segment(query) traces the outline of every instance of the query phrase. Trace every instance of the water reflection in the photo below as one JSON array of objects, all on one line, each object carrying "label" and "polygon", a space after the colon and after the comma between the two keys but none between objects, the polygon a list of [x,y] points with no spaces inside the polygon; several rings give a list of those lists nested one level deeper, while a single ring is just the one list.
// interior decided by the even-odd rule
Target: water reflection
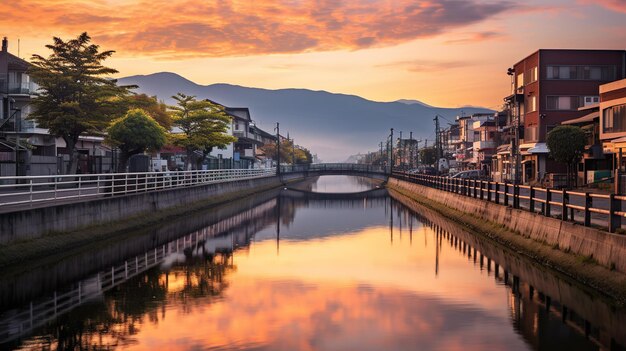
[{"label": "water reflection", "polygon": [[366,177],[354,176],[326,175],[324,176],[312,177],[312,178],[293,187],[298,189],[305,190],[312,192],[323,193],[352,193],[361,192],[373,189],[380,185],[383,181]]},{"label": "water reflection", "polygon": [[390,197],[350,198],[341,201],[316,197],[304,198],[283,190],[282,195],[245,209],[234,215],[154,247],[140,255],[125,257],[112,267],[101,267],[97,274],[74,284],[82,287],[82,296],[101,287],[99,293],[50,319],[28,335],[0,347],[30,349],[114,349],[149,350],[157,348],[176,350],[200,349],[227,350],[323,350],[331,349],[386,350],[416,349],[435,350],[619,349],[624,342],[619,327],[624,320],[623,310],[611,310],[610,306],[566,282],[471,234],[425,210],[416,213]]}]

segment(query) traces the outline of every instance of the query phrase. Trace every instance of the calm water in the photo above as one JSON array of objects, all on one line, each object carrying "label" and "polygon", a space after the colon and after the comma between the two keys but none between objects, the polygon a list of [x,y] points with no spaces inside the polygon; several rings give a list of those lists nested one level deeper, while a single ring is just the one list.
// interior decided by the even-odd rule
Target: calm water
[{"label": "calm water", "polygon": [[[576,350],[621,349],[624,344],[624,311],[501,249],[452,227],[440,218],[412,212],[378,189],[367,196],[301,198],[287,191],[236,204],[220,213],[197,214],[115,243],[59,259],[57,263],[1,277],[0,349],[254,350]],[[374,189],[377,184],[349,177],[322,177],[304,189],[330,193]]]}]

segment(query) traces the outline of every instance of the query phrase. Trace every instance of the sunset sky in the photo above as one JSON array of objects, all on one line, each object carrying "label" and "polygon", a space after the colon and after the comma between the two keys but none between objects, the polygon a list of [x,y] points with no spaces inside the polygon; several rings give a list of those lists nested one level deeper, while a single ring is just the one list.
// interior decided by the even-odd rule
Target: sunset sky
[{"label": "sunset sky", "polygon": [[20,38],[20,56],[27,59],[34,53],[48,55],[44,45],[50,43],[53,36],[69,39],[86,30],[103,49],[118,51],[107,63],[120,71],[120,76],[168,71],[174,72],[200,84],[226,83],[265,88],[304,88],[359,95],[372,100],[416,99],[437,106],[454,107],[469,104],[496,108],[508,91],[507,67],[539,48],[593,48],[626,49],[626,0],[566,0],[542,1],[464,0],[460,1],[354,0],[347,1],[307,0],[206,1],[200,0],[33,0],[4,1],[0,3],[0,34],[9,38],[9,50],[16,55]]}]

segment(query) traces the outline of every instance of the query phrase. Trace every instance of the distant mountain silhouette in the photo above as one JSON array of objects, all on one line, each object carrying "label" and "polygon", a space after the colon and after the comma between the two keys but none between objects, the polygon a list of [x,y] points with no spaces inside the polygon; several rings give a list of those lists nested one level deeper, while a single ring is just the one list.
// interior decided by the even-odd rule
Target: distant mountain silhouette
[{"label": "distant mountain silhouette", "polygon": [[273,90],[254,88],[225,84],[199,85],[174,73],[163,72],[147,75],[140,75],[121,78],[118,83],[123,85],[132,84],[139,86],[135,91],[155,96],[169,104],[173,103],[171,96],[179,92],[203,98],[209,98],[230,107],[249,107],[252,118],[262,129],[272,133],[276,122],[280,122],[281,134],[293,137],[296,143],[308,148],[325,162],[340,162],[357,153],[378,150],[380,142],[385,140],[389,133],[390,128],[394,128],[394,139],[403,131],[403,138],[409,138],[409,131],[413,131],[413,137],[417,139],[428,139],[430,145],[434,140],[434,128],[433,117],[438,114],[444,118],[440,122],[444,127],[448,121],[453,121],[457,115],[492,111],[484,108],[444,108],[432,107],[413,100],[406,102],[375,102],[357,96],[302,89],[287,89]]},{"label": "distant mountain silhouette", "polygon": [[433,107],[433,106],[417,100],[403,99],[402,99],[394,101],[397,102],[402,103],[410,105],[417,104],[427,107]]}]

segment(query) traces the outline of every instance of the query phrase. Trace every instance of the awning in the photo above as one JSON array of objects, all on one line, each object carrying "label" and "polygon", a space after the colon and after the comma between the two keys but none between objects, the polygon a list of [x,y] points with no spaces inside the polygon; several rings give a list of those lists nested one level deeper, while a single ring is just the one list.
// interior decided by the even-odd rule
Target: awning
[{"label": "awning", "polygon": [[585,123],[593,122],[594,118],[599,118],[599,111],[594,111],[582,117],[565,121],[560,124],[565,125],[569,125]]},{"label": "awning", "polygon": [[544,143],[535,143],[537,144],[533,147],[528,149],[527,151],[531,154],[544,154],[549,153],[549,149],[548,149],[546,144]]}]

